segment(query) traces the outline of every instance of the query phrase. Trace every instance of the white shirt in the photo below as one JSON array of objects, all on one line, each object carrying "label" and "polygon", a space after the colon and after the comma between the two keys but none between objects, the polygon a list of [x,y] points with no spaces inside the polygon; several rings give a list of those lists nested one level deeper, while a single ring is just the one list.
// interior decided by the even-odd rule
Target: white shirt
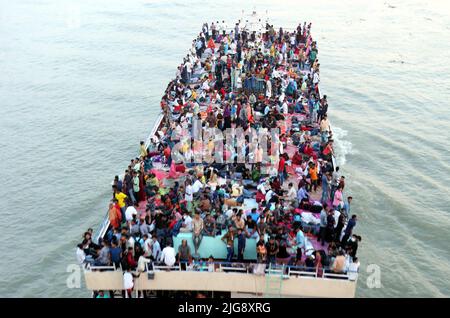
[{"label": "white shirt", "polygon": [[193,201],[193,193],[194,193],[192,185],[188,185],[186,188],[185,196],[185,200],[188,201]]},{"label": "white shirt", "polygon": [[202,187],[203,189],[203,185],[202,182],[197,179],[192,186],[193,193],[197,193]]},{"label": "white shirt", "polygon": [[233,215],[233,210],[231,209],[229,209],[225,214],[228,219],[231,219]]},{"label": "white shirt", "polygon": [[192,231],[192,219],[188,214],[184,220],[185,228],[189,230],[190,231]]},{"label": "white shirt", "polygon": [[189,73],[190,72],[192,71],[192,64],[188,61],[185,63],[186,69]]},{"label": "white shirt", "polygon": [[138,271],[143,272],[144,272],[146,268],[146,264],[149,263],[150,263],[150,259],[147,258],[142,255],[139,257],[138,264],[138,268],[137,266]]},{"label": "white shirt", "polygon": [[84,263],[86,256],[84,250],[79,248],[78,246],[76,252],[76,257],[79,264],[80,265],[82,265]]},{"label": "white shirt", "polygon": [[257,187],[258,190],[262,192],[262,194],[266,195],[264,194],[266,194],[265,183],[260,183]]},{"label": "white shirt", "polygon": [[320,80],[319,75],[316,71],[316,73],[314,73],[313,82],[315,84],[317,84]]},{"label": "white shirt", "polygon": [[130,237],[127,242],[127,248],[132,247],[133,249],[133,254],[134,256],[134,252],[135,240],[133,236],[130,236]]},{"label": "white shirt", "polygon": [[127,208],[125,212],[125,215],[126,221],[131,221],[133,219],[133,215],[137,215],[137,210],[133,207],[135,206],[131,206],[127,207]]},{"label": "white shirt", "polygon": [[175,263],[175,250],[173,247],[169,246],[168,246],[163,249],[159,260],[164,262],[167,266],[173,266]]},{"label": "white shirt", "polygon": [[288,112],[288,106],[286,102],[285,101],[282,105],[282,112],[283,114],[287,114]]},{"label": "white shirt", "polygon": [[265,198],[266,203],[270,201],[269,200],[273,197],[274,193],[272,190],[270,190],[266,193]]},{"label": "white shirt", "polygon": [[209,84],[208,80],[207,80],[203,82],[202,87],[203,90],[209,90],[210,86],[209,88]]},{"label": "white shirt", "polygon": [[144,241],[143,251],[144,250],[146,256],[151,256],[152,254],[152,240],[150,238],[146,238],[148,239]]},{"label": "white shirt", "polygon": [[288,192],[287,196],[289,200],[295,200],[297,197],[297,192],[295,188],[296,187],[291,187]]},{"label": "white shirt", "polygon": [[356,280],[358,273],[357,274],[360,264],[358,260],[356,263],[352,262],[349,265],[348,270],[348,274],[349,280],[353,280],[352,281]]},{"label": "white shirt", "polygon": [[134,283],[132,274],[129,272],[125,272],[123,275],[124,288],[127,289],[132,289],[134,287]]}]

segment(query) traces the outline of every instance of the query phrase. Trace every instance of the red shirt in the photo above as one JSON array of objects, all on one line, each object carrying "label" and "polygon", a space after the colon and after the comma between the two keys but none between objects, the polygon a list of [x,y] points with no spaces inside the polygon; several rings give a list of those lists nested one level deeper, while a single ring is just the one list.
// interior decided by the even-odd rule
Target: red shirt
[{"label": "red shirt", "polygon": [[285,158],[283,157],[281,157],[279,163],[278,172],[282,172],[284,171],[285,163]]},{"label": "red shirt", "polygon": [[128,253],[127,256],[127,262],[129,266],[133,268],[137,266],[137,262],[135,261],[132,253]]},{"label": "red shirt", "polygon": [[165,148],[163,153],[166,158],[168,159],[170,156],[171,155],[171,151],[170,147],[167,147]]}]

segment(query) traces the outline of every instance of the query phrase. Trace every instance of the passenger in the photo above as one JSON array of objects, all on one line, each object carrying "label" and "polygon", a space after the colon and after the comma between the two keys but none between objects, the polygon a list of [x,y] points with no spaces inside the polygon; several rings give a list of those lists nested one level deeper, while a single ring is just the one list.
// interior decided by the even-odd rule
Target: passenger
[{"label": "passenger", "polygon": [[327,221],[328,220],[327,215],[328,217],[327,209],[327,205],[328,204],[324,203],[322,209],[320,213],[320,223],[319,242],[323,243],[322,244],[323,247],[325,242],[326,237]]},{"label": "passenger", "polygon": [[345,271],[345,257],[343,252],[341,251],[340,251],[334,261],[332,265],[331,270],[335,273],[344,273]]},{"label": "passenger", "polygon": [[226,244],[227,250],[227,256],[226,260],[227,262],[231,262],[233,258],[234,252],[234,231],[232,226],[229,226],[228,229],[227,233],[222,237],[222,242],[223,240]]},{"label": "passenger", "polygon": [[347,217],[350,215],[350,211],[351,203],[353,199],[352,196],[348,196],[347,198],[347,202],[345,203],[344,204],[343,210],[345,214],[346,218]]},{"label": "passenger", "polygon": [[210,236],[215,236],[217,231],[216,228],[216,223],[212,215],[208,213],[206,216],[204,224],[203,235]]},{"label": "passenger", "polygon": [[132,294],[134,287],[134,279],[139,277],[140,274],[136,275],[132,273],[131,272],[131,268],[127,268],[126,272],[124,272],[123,277],[123,283],[124,289],[123,294],[123,298],[132,298]]},{"label": "passenger", "polygon": [[117,199],[113,199],[112,203],[110,203],[109,208],[109,213],[108,211],[109,219],[110,223],[113,228],[116,229],[120,227],[122,219],[122,215],[121,212]]},{"label": "passenger", "polygon": [[181,244],[178,249],[178,252],[177,257],[179,261],[181,264],[182,269],[186,270],[186,264],[190,263],[192,258],[189,245],[187,244],[187,240],[183,239]]},{"label": "passenger", "polygon": [[344,235],[341,241],[342,246],[346,246],[347,244],[347,242],[352,233],[353,229],[356,225],[357,217],[356,215],[352,215],[352,218],[349,220],[345,229]]},{"label": "passenger", "polygon": [[[311,255],[311,250],[305,250],[310,240],[318,240],[321,245],[330,240],[329,254],[337,256],[337,242],[348,250],[349,257],[356,253],[352,233],[356,220],[351,219],[345,228],[346,215],[350,213],[351,196],[344,202],[345,178],[340,176],[338,167],[333,167],[333,135],[327,115],[328,107],[327,96],[319,96],[320,64],[317,58],[318,49],[310,34],[311,26],[305,23],[294,31],[276,30],[272,27],[260,38],[259,33],[242,32],[244,24],[237,24],[232,33],[225,29],[225,22],[204,25],[201,33],[192,43],[192,48],[179,67],[175,78],[168,86],[160,103],[164,116],[163,121],[147,147],[145,142],[140,142],[139,157],[132,159],[123,177],[115,176],[113,183],[113,200],[108,213],[110,228],[104,238],[111,246],[109,254],[113,265],[120,263],[120,251],[125,258],[124,270],[128,265],[127,257],[133,258],[140,270],[148,258],[158,261],[163,255],[161,248],[171,247],[171,240],[179,233],[193,233],[195,251],[197,255],[202,235],[221,235],[227,246],[227,261],[233,261],[235,228],[242,245],[242,236],[256,239],[258,262],[280,263],[301,264],[303,253],[307,255],[306,262],[319,272],[327,266],[327,255],[318,251]],[[203,140],[203,133],[230,129],[241,129],[245,132],[256,131],[256,137],[279,126],[280,134],[267,142],[253,141],[250,136],[236,138],[229,144],[224,137],[223,149],[218,151],[220,136]],[[82,263],[101,249],[91,241],[92,233],[83,239],[82,248],[77,249],[77,259]],[[320,212],[319,231],[303,222],[303,211]],[[246,216],[246,205],[254,200],[258,205]],[[206,162],[204,153],[214,154],[215,163]],[[178,148],[185,159],[181,164],[176,156]],[[145,213],[140,211],[139,202],[146,200]],[[265,246],[264,239],[266,234],[275,236]],[[238,247],[237,259],[243,260],[243,249]],[[308,237],[297,227],[304,223]],[[198,208],[202,214],[196,213],[194,220],[190,217]],[[244,164],[242,160],[253,160],[252,165]],[[338,217],[330,207],[342,212]],[[228,233],[221,233],[229,224]],[[222,152],[224,161],[217,160]],[[334,217],[339,219],[334,229]],[[121,221],[128,225],[121,229]],[[288,181],[287,191],[283,184]]]},{"label": "passenger", "polygon": [[271,235],[268,242],[266,244],[267,256],[267,260],[269,264],[275,264],[276,262],[276,255],[278,254],[279,250],[279,245],[277,241],[275,240],[275,236],[273,235]]},{"label": "passenger", "polygon": [[192,221],[193,236],[192,237],[194,245],[195,251],[195,255],[198,255],[198,249],[200,246],[203,236],[202,234],[204,229],[204,223],[202,218],[200,218],[200,213],[197,211],[194,216],[194,218]]},{"label": "passenger", "polygon": [[152,250],[152,254],[151,256],[152,260],[157,261],[159,258],[161,253],[161,249],[160,244],[158,240],[156,235],[154,234],[152,237],[152,244],[151,246]]},{"label": "passenger", "polygon": [[244,254],[246,243],[246,238],[245,233],[241,230],[243,229],[238,229],[237,231],[238,247],[238,251],[237,258],[238,262],[242,262],[244,259]]},{"label": "passenger", "polygon": [[171,242],[168,242],[168,244],[166,246],[162,251],[159,257],[159,262],[164,262],[165,265],[171,267],[175,264],[176,260],[176,254]]}]

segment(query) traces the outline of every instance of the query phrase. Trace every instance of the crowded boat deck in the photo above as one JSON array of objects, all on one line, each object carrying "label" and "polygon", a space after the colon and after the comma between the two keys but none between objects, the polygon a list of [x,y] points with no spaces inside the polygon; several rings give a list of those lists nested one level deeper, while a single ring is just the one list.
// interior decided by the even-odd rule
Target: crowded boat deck
[{"label": "crowded boat deck", "polygon": [[[266,20],[262,21],[254,13],[248,20],[241,19],[230,29],[223,20],[205,24],[160,100],[161,113],[148,139],[140,142],[138,156],[132,159],[123,174],[115,177],[112,184],[112,197],[107,214],[98,231],[87,230],[77,248],[77,260],[85,268],[87,287],[103,298],[106,290],[122,290],[124,297],[132,297],[132,291],[157,290],[222,291],[291,296],[354,297],[359,264],[357,250],[361,237],[353,232],[358,217],[350,211],[352,199],[345,191],[346,180],[335,162],[333,131],[329,121],[327,96],[320,93],[320,67],[317,44],[311,36],[312,23],[301,23],[293,30],[276,29]],[[218,285],[205,284],[195,273],[214,275]],[[300,279],[318,279],[320,288],[311,287],[313,283],[289,279],[295,276]],[[180,275],[199,280],[197,286],[191,286]],[[241,280],[231,286],[225,273]]]}]

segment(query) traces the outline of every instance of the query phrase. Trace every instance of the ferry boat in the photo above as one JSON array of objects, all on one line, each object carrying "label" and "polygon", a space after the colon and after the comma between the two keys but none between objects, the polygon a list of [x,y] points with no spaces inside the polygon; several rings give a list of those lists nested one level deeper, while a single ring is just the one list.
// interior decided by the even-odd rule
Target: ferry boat
[{"label": "ferry boat", "polygon": [[[357,284],[359,263],[356,258],[355,237],[349,225],[348,204],[342,196],[332,144],[332,130],[326,118],[328,100],[320,93],[317,43],[311,38],[311,24],[304,23],[293,29],[276,29],[254,12],[249,17],[240,19],[231,29],[224,29],[223,25],[204,25],[183,63],[178,69],[177,78],[170,82],[161,102],[161,112],[147,140],[141,143],[140,154],[128,168],[129,174],[115,179],[113,187],[113,198],[106,216],[95,233],[88,233],[79,248],[86,286],[97,297],[106,293],[127,297],[168,296],[172,295],[226,297],[354,297]],[[329,228],[321,228],[321,222],[326,222]],[[114,256],[113,249],[122,253]]]}]

